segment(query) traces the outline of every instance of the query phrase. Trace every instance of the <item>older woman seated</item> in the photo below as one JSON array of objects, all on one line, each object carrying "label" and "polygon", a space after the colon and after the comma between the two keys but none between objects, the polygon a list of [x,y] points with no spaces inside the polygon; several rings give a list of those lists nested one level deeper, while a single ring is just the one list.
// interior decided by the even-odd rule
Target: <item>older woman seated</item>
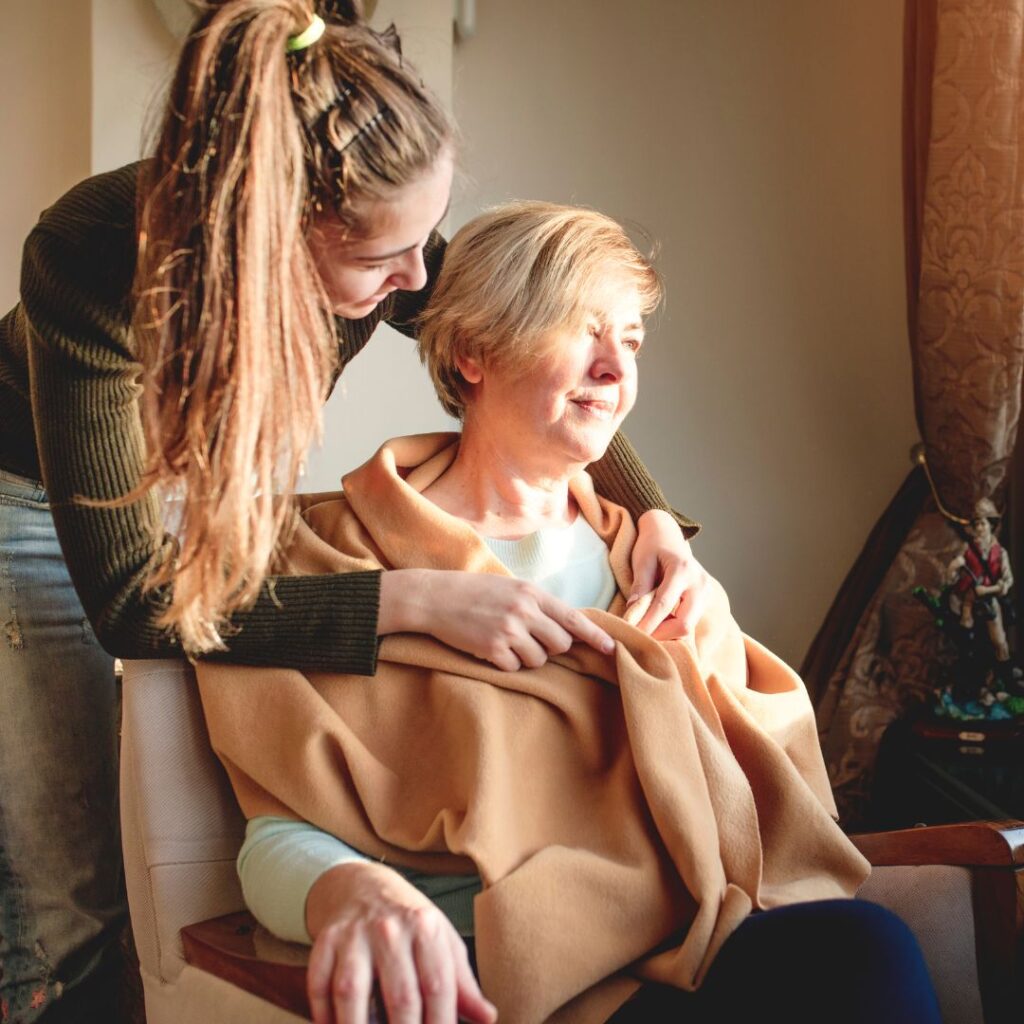
[{"label": "older woman seated", "polygon": [[617,223],[595,212],[541,203],[516,203],[484,213],[455,235],[422,329],[420,346],[444,406],[464,422],[461,434],[398,439],[344,480],[344,493],[309,499],[284,560],[295,574],[372,568],[477,570],[518,576],[524,602],[567,601],[615,639],[611,655],[577,643],[559,626],[540,638],[517,632],[496,616],[493,647],[470,657],[422,633],[413,608],[381,644],[376,678],[199,664],[199,680],[211,736],[250,823],[238,863],[247,902],[264,925],[284,938],[313,943],[308,985],[315,1021],[363,1022],[376,977],[392,1024],[494,1019],[495,1004],[508,1021],[733,1021],[757,1012],[792,1021],[831,1021],[936,1021],[938,1008],[919,952],[905,925],[880,908],[851,899],[869,868],[837,826],[807,695],[792,670],[738,630],[718,585],[692,639],[652,638],[623,621],[635,529],[626,511],[596,496],[586,473],[634,405],[645,318],[660,301],[659,278]]}]

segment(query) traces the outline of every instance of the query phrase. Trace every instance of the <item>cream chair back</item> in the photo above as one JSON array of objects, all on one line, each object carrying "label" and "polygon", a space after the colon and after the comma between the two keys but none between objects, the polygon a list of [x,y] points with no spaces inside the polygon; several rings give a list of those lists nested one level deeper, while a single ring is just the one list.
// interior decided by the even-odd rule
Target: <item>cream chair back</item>
[{"label": "cream chair back", "polygon": [[224,771],[210,748],[193,672],[186,661],[126,661],[124,668],[121,754],[121,810],[126,879],[132,923],[149,1008],[154,992],[177,982],[185,966],[179,932],[184,925],[245,909],[234,863],[244,835],[245,824]]}]

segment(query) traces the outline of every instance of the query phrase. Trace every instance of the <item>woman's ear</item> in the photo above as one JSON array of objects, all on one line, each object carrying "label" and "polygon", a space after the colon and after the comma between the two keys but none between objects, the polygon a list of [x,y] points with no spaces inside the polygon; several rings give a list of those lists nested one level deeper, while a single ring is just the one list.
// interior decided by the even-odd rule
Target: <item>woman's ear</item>
[{"label": "woman's ear", "polygon": [[483,371],[482,364],[476,360],[467,357],[457,356],[455,359],[456,366],[461,376],[466,383],[473,384],[479,384],[483,377]]}]

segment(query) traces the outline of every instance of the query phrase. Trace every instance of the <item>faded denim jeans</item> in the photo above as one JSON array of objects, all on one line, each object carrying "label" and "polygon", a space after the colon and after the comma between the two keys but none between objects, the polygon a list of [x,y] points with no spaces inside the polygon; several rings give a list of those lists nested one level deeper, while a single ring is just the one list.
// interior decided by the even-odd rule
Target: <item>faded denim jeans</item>
[{"label": "faded denim jeans", "polygon": [[46,1013],[45,1022],[102,1022],[110,1019],[111,984],[96,981],[108,973],[126,915],[117,800],[117,693],[112,658],[99,646],[70,581],[41,484],[0,470],[0,1020],[5,1024],[30,1024]]}]

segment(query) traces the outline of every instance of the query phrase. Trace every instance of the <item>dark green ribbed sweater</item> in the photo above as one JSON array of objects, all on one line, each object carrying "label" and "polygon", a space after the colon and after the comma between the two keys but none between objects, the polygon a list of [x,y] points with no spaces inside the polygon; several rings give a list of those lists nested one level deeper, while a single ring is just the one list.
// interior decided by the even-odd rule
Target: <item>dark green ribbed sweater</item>
[{"label": "dark green ribbed sweater", "polygon": [[[139,371],[130,328],[130,293],[136,253],[134,218],[138,164],[81,182],[46,211],[26,242],[23,255],[20,304],[0,321],[0,468],[44,482],[69,572],[100,642],[115,656],[139,658],[180,655],[176,639],[155,624],[159,595],[144,594],[142,586],[153,550],[153,523],[159,511],[154,496],[123,508],[95,509],[74,502],[76,494],[105,499],[121,496],[137,485],[144,462],[143,434],[137,405]],[[288,664],[304,669],[372,674],[375,670],[380,573],[357,573],[331,576],[270,578],[253,607],[234,616],[227,657],[243,664]],[[605,457],[592,468],[600,493],[637,513],[652,508],[668,508],[663,495],[625,438],[618,434]],[[361,350],[382,318],[409,335],[411,322],[429,294],[430,285],[420,293],[397,292],[364,320],[338,320],[342,367]],[[424,256],[433,283],[444,252],[443,238],[433,237]],[[696,523],[676,515],[688,535],[696,531]]]}]

